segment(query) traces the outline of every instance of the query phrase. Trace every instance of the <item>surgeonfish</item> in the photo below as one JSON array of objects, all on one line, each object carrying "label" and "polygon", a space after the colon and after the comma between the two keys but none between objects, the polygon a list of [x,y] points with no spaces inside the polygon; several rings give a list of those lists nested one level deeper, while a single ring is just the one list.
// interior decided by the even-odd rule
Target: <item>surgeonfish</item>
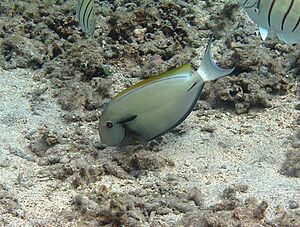
[{"label": "surgeonfish", "polygon": [[285,43],[290,44],[298,43],[300,40],[300,0],[239,0],[243,8],[249,16],[259,27],[260,34],[263,40],[267,38],[270,30],[277,34],[280,40],[284,41]]},{"label": "surgeonfish", "polygon": [[93,36],[95,28],[95,4],[94,0],[78,0],[77,4],[76,13],[76,17],[79,21],[81,27],[85,34],[90,37]]},{"label": "surgeonfish", "polygon": [[202,60],[199,69],[195,72],[193,72],[191,64],[186,64],[180,67],[142,81],[124,90],[114,97],[110,102],[105,105],[103,112],[99,120],[99,130],[102,143],[112,146],[125,145],[137,143],[143,143],[151,140],[177,126],[190,114],[197,102],[201,94],[205,82],[218,79],[231,73],[235,69],[223,69],[217,66],[212,59],[211,52],[211,43],[210,41]]}]

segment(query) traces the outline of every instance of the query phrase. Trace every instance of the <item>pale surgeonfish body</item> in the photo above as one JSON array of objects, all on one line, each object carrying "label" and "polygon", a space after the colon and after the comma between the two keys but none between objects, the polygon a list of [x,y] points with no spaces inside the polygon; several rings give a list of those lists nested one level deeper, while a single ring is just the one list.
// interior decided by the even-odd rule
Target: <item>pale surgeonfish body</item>
[{"label": "pale surgeonfish body", "polygon": [[300,43],[300,0],[239,0],[243,8],[249,16],[259,27],[259,29],[262,39],[265,40],[269,34],[269,31],[273,31],[279,38],[281,40],[288,44]]},{"label": "pale surgeonfish body", "polygon": [[90,37],[93,36],[95,28],[95,4],[94,0],[78,0],[77,4],[76,13],[76,17],[78,20],[82,30],[84,31],[86,35]]},{"label": "pale surgeonfish body", "polygon": [[211,58],[211,44],[209,44],[203,57],[202,61],[198,70],[194,73],[190,64],[186,64],[180,67],[159,75],[154,76],[138,83],[126,89],[113,98],[105,107],[99,121],[99,126],[100,136],[102,143],[112,146],[146,142],[166,132],[180,124],[190,113],[196,104],[202,91],[205,82],[218,79],[231,73],[235,69],[223,69],[218,67]]}]

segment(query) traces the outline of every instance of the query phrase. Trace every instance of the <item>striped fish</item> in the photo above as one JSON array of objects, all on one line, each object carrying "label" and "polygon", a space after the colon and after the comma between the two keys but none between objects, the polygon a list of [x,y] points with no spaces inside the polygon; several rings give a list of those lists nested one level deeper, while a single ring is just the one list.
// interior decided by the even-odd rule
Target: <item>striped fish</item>
[{"label": "striped fish", "polygon": [[93,36],[95,28],[95,4],[94,0],[78,0],[76,12],[76,17],[79,21],[81,27],[85,34],[90,37]]},{"label": "striped fish", "polygon": [[280,40],[284,41],[285,43],[292,44],[300,42],[300,0],[239,0],[243,8],[249,16],[259,27],[259,29],[262,39],[265,40],[269,34],[269,31],[276,33]]}]

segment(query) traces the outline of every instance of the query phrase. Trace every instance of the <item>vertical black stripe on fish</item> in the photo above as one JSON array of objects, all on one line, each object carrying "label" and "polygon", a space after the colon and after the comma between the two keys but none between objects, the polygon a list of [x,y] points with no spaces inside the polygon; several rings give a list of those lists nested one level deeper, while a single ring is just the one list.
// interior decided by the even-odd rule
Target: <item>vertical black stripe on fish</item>
[{"label": "vertical black stripe on fish", "polygon": [[83,19],[83,25],[86,31],[88,28],[88,21],[85,19],[87,19],[86,14],[87,14],[87,10],[89,6],[92,1],[93,0],[89,0],[89,1],[86,6],[84,10]]},{"label": "vertical black stripe on fish", "polygon": [[293,6],[294,2],[294,0],[292,0],[287,11],[286,12],[282,21],[281,27],[281,31],[283,31],[284,27],[284,24]]},{"label": "vertical black stripe on fish", "polygon": [[276,0],[272,0],[271,6],[270,6],[268,14],[268,24],[271,29],[271,16],[274,5],[274,4]]},{"label": "vertical black stripe on fish", "polygon": [[88,14],[87,21],[87,25],[89,32],[90,30],[90,25],[89,27],[90,24],[89,23],[91,15],[93,16],[92,13],[94,9],[93,8],[92,6]]},{"label": "vertical black stripe on fish", "polygon": [[293,32],[297,29],[300,23],[300,17],[299,17],[297,22],[295,26],[292,31]]},{"label": "vertical black stripe on fish", "polygon": [[81,12],[84,2],[84,0],[82,0],[79,8],[78,9],[78,13],[77,11],[78,15],[77,14],[78,18],[78,19],[81,24],[82,24],[81,16]]},{"label": "vertical black stripe on fish", "polygon": [[258,0],[256,8],[258,9],[256,10],[260,10],[260,6],[261,0]]}]

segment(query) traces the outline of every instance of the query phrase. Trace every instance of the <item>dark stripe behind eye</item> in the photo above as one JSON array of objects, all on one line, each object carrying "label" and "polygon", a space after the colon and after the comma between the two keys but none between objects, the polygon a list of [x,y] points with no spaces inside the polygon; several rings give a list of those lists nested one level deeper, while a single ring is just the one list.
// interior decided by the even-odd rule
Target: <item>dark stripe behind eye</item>
[{"label": "dark stripe behind eye", "polygon": [[258,0],[257,5],[257,9],[260,10],[260,4],[261,0]]},{"label": "dark stripe behind eye", "polygon": [[274,4],[276,0],[272,0],[272,2],[269,10],[268,17],[268,24],[270,28],[271,26],[271,16]]},{"label": "dark stripe behind eye", "polygon": [[297,29],[300,23],[300,17],[299,17],[297,22],[295,26],[292,31],[293,32]]},{"label": "dark stripe behind eye", "polygon": [[282,19],[281,30],[282,32],[284,28],[284,22],[285,24],[286,19],[288,16],[293,6],[294,2],[294,0],[292,0],[287,11],[284,16],[283,21]]}]

